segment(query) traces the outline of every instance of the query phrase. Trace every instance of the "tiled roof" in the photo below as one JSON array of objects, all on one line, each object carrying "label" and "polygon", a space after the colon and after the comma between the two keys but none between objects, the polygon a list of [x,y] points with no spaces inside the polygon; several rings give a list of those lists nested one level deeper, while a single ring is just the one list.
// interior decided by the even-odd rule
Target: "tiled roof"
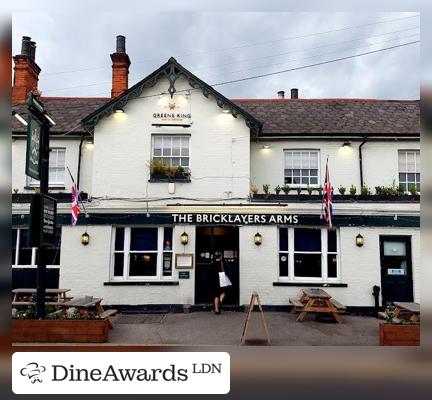
[{"label": "tiled roof", "polygon": [[[42,97],[41,99],[47,112],[51,114],[57,125],[51,127],[51,133],[54,135],[69,133],[69,135],[87,133],[80,124],[81,120],[86,116],[110,100],[110,98],[99,98],[63,97]],[[25,129],[21,123],[12,117],[12,129],[14,133],[25,133]],[[22,116],[27,116],[27,104],[22,104],[12,105],[12,109],[17,112]]]},{"label": "tiled roof", "polygon": [[[263,123],[262,136],[325,135],[362,135],[366,134],[387,135],[420,135],[420,114],[419,101],[358,99],[237,99],[232,101]],[[75,98],[47,97],[41,99],[46,109],[53,117],[57,124],[51,130],[52,134],[81,134],[87,132],[79,125],[82,119],[112,99],[106,98]],[[25,133],[25,129],[16,119],[12,118],[13,133]],[[23,104],[13,105],[13,109],[22,115],[26,115],[27,106]]]},{"label": "tiled roof", "polygon": [[419,101],[397,100],[351,99],[238,99],[232,101],[250,113],[263,123],[261,136],[320,135],[362,135],[366,134],[387,135],[420,135],[420,112]]}]

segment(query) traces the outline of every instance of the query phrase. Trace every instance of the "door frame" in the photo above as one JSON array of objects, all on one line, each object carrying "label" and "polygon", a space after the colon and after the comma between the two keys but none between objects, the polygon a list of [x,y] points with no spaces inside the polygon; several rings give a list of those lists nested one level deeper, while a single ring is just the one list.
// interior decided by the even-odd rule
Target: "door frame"
[{"label": "door frame", "polygon": [[383,281],[383,273],[384,251],[384,241],[405,242],[406,248],[407,270],[407,277],[409,277],[411,282],[411,288],[412,302],[414,299],[414,286],[412,266],[412,235],[398,235],[384,234],[380,234],[379,237],[380,259],[380,268],[381,290],[381,303],[384,307],[384,299],[383,292],[384,294]]}]

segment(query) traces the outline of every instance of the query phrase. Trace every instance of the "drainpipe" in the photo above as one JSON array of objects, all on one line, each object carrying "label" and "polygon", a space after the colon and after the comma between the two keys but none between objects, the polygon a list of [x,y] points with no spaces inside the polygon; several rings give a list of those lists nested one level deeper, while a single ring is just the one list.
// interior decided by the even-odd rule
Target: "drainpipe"
[{"label": "drainpipe", "polygon": [[81,166],[82,150],[82,146],[84,138],[84,134],[82,134],[79,146],[78,162],[77,173],[77,187],[78,191],[80,187],[80,172]]},{"label": "drainpipe", "polygon": [[359,158],[360,176],[360,187],[361,189],[364,185],[363,176],[363,170],[362,151],[362,147],[367,141],[367,137],[364,137],[364,138],[360,145],[359,146]]}]

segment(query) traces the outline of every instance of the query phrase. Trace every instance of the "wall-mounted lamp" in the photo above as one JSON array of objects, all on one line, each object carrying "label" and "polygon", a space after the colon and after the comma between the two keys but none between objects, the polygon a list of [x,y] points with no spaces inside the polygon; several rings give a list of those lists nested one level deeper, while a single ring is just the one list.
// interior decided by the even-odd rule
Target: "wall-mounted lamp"
[{"label": "wall-mounted lamp", "polygon": [[271,148],[271,145],[264,145],[263,144],[262,149],[266,149],[266,150]]},{"label": "wall-mounted lamp", "polygon": [[86,245],[85,246],[89,244],[90,237],[88,233],[86,232],[84,233],[83,233],[81,237],[81,241],[82,245]]},{"label": "wall-mounted lamp", "polygon": [[261,234],[257,232],[254,236],[254,241],[255,245],[259,246],[260,245],[262,244],[262,236]]},{"label": "wall-mounted lamp", "polygon": [[362,247],[364,244],[364,237],[359,233],[356,237],[356,244],[358,247]]},{"label": "wall-mounted lamp", "polygon": [[224,105],[222,109],[222,112],[226,114],[227,114],[231,111],[230,110],[227,106]]},{"label": "wall-mounted lamp", "polygon": [[121,108],[117,108],[113,111],[116,113],[124,113],[124,110]]},{"label": "wall-mounted lamp", "polygon": [[45,117],[49,122],[52,126],[55,126],[56,124],[52,117],[47,113],[44,114]]},{"label": "wall-mounted lamp", "polygon": [[344,148],[351,147],[351,142],[344,142],[342,146]]},{"label": "wall-mounted lamp", "polygon": [[12,114],[22,125],[27,126],[28,124],[28,122],[20,115],[15,111],[12,111]]},{"label": "wall-mounted lamp", "polygon": [[184,245],[188,244],[188,234],[185,232],[183,232],[180,237],[180,242]]}]

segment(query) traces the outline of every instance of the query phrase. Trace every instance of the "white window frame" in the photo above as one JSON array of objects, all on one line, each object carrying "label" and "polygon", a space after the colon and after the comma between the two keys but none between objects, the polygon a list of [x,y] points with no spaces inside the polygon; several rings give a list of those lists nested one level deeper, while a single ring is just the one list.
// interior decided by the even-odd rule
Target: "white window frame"
[{"label": "white window frame", "polygon": [[[58,160],[58,154],[61,150],[64,154],[64,164],[63,166],[53,165],[50,164],[49,169],[54,168],[58,170],[63,169],[63,180],[61,183],[60,181],[52,182],[49,178],[49,187],[63,187],[65,186],[65,182],[66,160],[66,148],[64,147],[57,147],[53,148],[50,148],[50,158],[54,151],[55,152],[57,153],[56,160]],[[30,177],[27,177],[27,186],[32,187],[39,187],[41,182],[37,180]]]},{"label": "white window frame", "polygon": [[[153,133],[151,136],[151,161],[155,158],[166,160],[167,159],[169,160],[168,165],[172,165],[172,158],[188,158],[188,166],[182,166],[186,170],[191,170],[191,135],[183,133]],[[164,137],[171,138],[171,147],[170,149],[171,153],[168,157],[163,155],[163,146],[162,149],[162,154],[159,156],[154,154],[154,142],[156,137],[162,137],[162,141]],[[181,146],[180,149],[180,156],[172,156],[172,138],[178,138],[182,139],[184,138],[188,139],[188,156],[181,156]],[[181,165],[181,160],[179,164]]]},{"label": "white window frame", "polygon": [[[302,168],[286,168],[286,161],[287,153],[292,153],[297,152],[304,153],[308,152],[309,153],[317,153],[317,184],[309,184],[310,187],[316,188],[320,187],[321,183],[321,162],[320,149],[309,149],[305,148],[299,149],[297,148],[295,149],[288,148],[283,150],[284,155],[283,166],[284,164],[283,177],[284,183],[286,178],[285,171],[287,169],[304,169]],[[287,183],[290,187],[295,188],[306,188],[308,185],[303,184]],[[310,157],[309,159],[309,170],[310,172]],[[309,172],[309,181],[311,176]]]},{"label": "white window frame", "polygon": [[[27,230],[30,228],[27,226],[15,226],[11,229],[17,231],[17,233],[15,255],[14,259],[12,261],[12,268],[37,268],[37,250],[39,250],[35,247],[32,248],[31,260],[31,264],[30,265],[26,264],[17,264],[17,261],[19,261],[20,238],[20,233],[21,229],[25,229]],[[60,268],[60,265],[47,265],[47,268]]]},{"label": "white window frame", "polygon": [[[279,247],[278,252],[277,275],[280,282],[292,282],[315,283],[336,283],[341,282],[340,231],[340,229],[335,228],[336,234],[337,252],[328,252],[328,243],[327,228],[304,226],[298,226],[294,227],[286,226],[281,226],[277,228],[279,237],[278,244]],[[321,267],[322,277],[302,277],[294,275],[294,254],[321,254]],[[306,229],[316,229],[321,231],[321,252],[294,251],[294,233],[297,228]],[[328,260],[327,255],[336,254],[337,263],[336,274],[335,278],[328,277]],[[288,251],[280,251],[280,228],[284,228],[288,229]],[[280,276],[280,255],[285,253],[288,257],[288,276]]]},{"label": "white window frame", "polygon": [[[417,173],[420,175],[418,183],[415,178],[415,182],[408,182],[408,178],[406,181],[407,187],[405,193],[409,193],[409,185],[413,183],[415,184],[419,184],[421,190],[421,172],[419,168],[418,170],[417,163],[417,158],[421,159],[420,158],[420,149],[399,149],[398,152],[398,185],[400,185],[401,184],[400,179],[400,174],[405,174],[407,179],[407,175],[413,173],[415,176]],[[415,172],[408,172],[407,169],[408,162],[407,157],[408,159],[408,153],[414,153]],[[399,166],[399,158],[401,154],[405,154],[405,171],[400,171]]]},{"label": "white window frame", "polygon": [[[136,281],[173,281],[174,280],[174,249],[173,251],[174,240],[172,241],[171,250],[164,250],[164,228],[171,228],[174,236],[174,226],[155,226],[147,225],[145,226],[113,226],[111,240],[111,256],[110,281],[127,281],[131,282]],[[129,276],[130,253],[157,253],[157,261],[156,276]],[[157,228],[157,250],[130,251],[131,232],[131,228]],[[123,276],[114,276],[115,253],[123,253]],[[171,253],[172,257],[171,276],[163,276],[163,257],[165,253]],[[123,251],[119,250],[115,250],[115,243],[116,229],[118,228],[123,228],[124,232]]]}]

